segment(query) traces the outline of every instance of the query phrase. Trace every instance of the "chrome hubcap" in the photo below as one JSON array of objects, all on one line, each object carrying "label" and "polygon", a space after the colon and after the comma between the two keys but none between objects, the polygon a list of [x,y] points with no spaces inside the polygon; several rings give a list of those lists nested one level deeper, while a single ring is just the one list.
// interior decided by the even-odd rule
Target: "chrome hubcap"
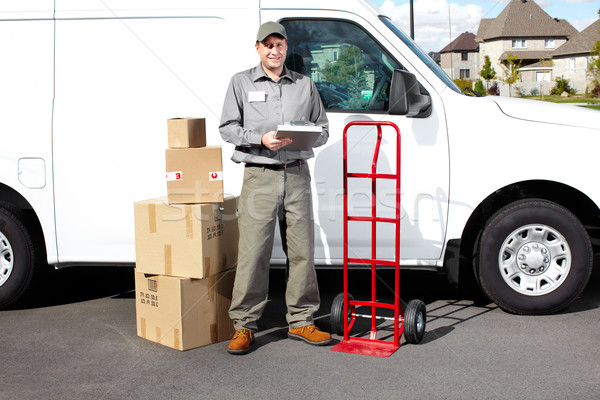
[{"label": "chrome hubcap", "polygon": [[501,275],[510,288],[522,294],[533,296],[543,295],[551,292],[559,287],[568,275],[571,265],[572,257],[570,249],[566,240],[558,231],[546,225],[535,224],[521,227],[512,232],[505,240],[500,250],[498,263]]},{"label": "chrome hubcap", "polygon": [[517,253],[517,263],[520,269],[526,274],[532,276],[540,275],[550,267],[550,253],[548,249],[544,244],[534,242],[532,243],[527,243],[520,248]]},{"label": "chrome hubcap", "polygon": [[4,235],[0,231],[0,286],[2,286],[8,279],[13,269],[14,259],[12,247],[11,248],[10,243]]}]

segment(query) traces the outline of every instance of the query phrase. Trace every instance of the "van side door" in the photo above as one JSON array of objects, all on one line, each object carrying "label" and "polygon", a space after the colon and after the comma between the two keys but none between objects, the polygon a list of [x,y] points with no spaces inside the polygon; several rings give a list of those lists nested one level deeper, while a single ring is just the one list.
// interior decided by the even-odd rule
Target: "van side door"
[{"label": "van side door", "polygon": [[[39,219],[44,232],[48,261],[52,263],[56,258],[53,191],[52,180],[52,113],[54,89],[53,79],[54,49],[54,1],[50,0],[23,1],[7,0],[0,4],[0,52],[2,59],[0,66],[0,185],[0,198],[18,208],[32,208]],[[21,198],[25,199],[28,205],[22,203]]]},{"label": "van side door", "polygon": [[248,16],[257,10],[255,4],[242,0],[204,7],[198,2],[161,0],[154,2],[127,0],[100,4],[91,0],[56,0],[56,89],[53,144],[55,157],[54,167],[57,238],[61,263],[130,263],[135,261],[133,202],[166,195],[165,167],[165,150],[167,146],[167,119],[177,117],[204,117],[207,122],[207,144],[214,145],[221,144],[218,128],[223,100],[229,78],[240,68],[234,62],[216,62],[215,52],[226,50],[241,60],[256,62],[252,39],[247,46],[236,35],[254,36],[256,19]]}]

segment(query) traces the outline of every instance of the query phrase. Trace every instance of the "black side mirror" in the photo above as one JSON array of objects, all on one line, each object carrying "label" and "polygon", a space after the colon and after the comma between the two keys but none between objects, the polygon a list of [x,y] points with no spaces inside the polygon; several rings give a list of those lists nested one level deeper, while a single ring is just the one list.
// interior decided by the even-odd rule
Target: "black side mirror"
[{"label": "black side mirror", "polygon": [[389,113],[395,115],[406,115],[407,117],[424,118],[431,115],[431,98],[427,91],[419,84],[414,74],[398,69],[393,72],[390,90],[389,103]]}]

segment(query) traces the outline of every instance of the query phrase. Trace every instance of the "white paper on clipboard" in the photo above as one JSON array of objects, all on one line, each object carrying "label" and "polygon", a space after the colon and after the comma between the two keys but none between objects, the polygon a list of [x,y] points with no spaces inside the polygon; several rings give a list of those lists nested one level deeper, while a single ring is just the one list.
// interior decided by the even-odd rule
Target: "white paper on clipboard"
[{"label": "white paper on clipboard", "polygon": [[311,150],[314,144],[322,132],[322,127],[305,125],[290,125],[287,124],[283,125],[278,125],[275,135],[276,138],[280,138],[284,137],[292,139],[292,143],[282,148],[285,150]]}]

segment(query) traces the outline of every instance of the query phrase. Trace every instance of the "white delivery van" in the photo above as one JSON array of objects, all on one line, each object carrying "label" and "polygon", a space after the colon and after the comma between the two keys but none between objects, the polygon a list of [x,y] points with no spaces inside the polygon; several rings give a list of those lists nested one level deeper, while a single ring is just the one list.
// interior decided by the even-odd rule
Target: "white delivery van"
[{"label": "white delivery van", "polygon": [[[600,112],[500,97],[472,97],[461,93],[441,69],[380,11],[366,1],[305,0],[301,1],[243,0],[216,2],[196,0],[4,0],[0,6],[0,196],[0,305],[5,306],[20,298],[41,266],[135,264],[133,201],[166,194],[164,152],[167,145],[166,120],[173,117],[206,117],[209,145],[223,145],[225,192],[239,195],[243,167],[228,160],[234,148],[222,142],[218,128],[225,91],[231,76],[260,62],[254,50],[255,33],[262,22],[274,20],[285,24],[289,37],[288,61],[316,82],[330,119],[330,138],[309,163],[312,170],[317,264],[341,266],[342,255],[342,131],[351,120],[390,121],[399,126],[402,137],[401,158],[395,153],[394,136],[384,136],[378,170],[389,173],[401,159],[401,266],[446,271],[453,284],[471,270],[488,296],[507,311],[526,314],[555,312],[568,304],[582,291],[591,273],[594,241],[600,221],[600,185],[592,177],[598,166],[600,142]],[[348,140],[356,170],[369,167],[375,141],[372,127],[354,126]],[[368,226],[350,228],[353,257],[370,257],[370,235]],[[350,202],[354,213],[370,212],[370,186],[355,185]],[[378,226],[378,258],[394,257],[395,235]],[[394,211],[393,189],[380,184],[377,198],[383,214]],[[284,264],[285,257],[276,244],[271,261]]]}]

